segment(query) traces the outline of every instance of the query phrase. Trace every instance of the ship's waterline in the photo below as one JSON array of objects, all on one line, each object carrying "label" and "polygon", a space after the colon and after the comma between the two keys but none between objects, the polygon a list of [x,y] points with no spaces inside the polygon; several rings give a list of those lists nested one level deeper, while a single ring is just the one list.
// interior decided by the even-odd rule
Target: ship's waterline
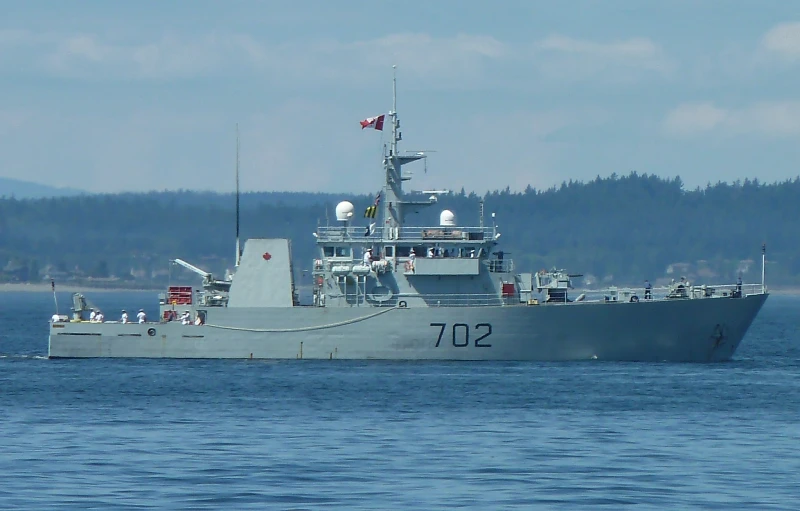
[{"label": "ship's waterline", "polygon": [[710,362],[730,359],[765,300],[766,293],[739,298],[718,298],[698,300],[669,300],[633,303],[596,303],[532,306],[393,308],[378,309],[352,308],[329,309],[305,307],[262,309],[210,309],[205,326],[183,325],[177,322],[157,324],[134,324],[74,322],[53,324],[48,354],[53,358],[88,357],[314,359],[475,360],[605,360]]}]

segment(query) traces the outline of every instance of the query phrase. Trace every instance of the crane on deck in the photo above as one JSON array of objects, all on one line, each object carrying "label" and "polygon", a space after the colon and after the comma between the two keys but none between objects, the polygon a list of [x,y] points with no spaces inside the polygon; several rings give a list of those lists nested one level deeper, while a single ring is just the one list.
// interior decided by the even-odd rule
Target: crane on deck
[{"label": "crane on deck", "polygon": [[181,259],[177,258],[171,261],[172,263],[177,264],[199,275],[203,278],[203,288],[207,290],[224,291],[229,291],[232,283],[231,279],[223,280],[214,279],[212,273],[203,270]]}]

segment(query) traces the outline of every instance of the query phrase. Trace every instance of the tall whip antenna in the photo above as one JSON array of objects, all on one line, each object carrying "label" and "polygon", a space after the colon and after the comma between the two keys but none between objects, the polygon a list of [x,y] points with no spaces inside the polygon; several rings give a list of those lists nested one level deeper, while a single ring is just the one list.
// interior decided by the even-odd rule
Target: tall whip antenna
[{"label": "tall whip antenna", "polygon": [[57,297],[55,288],[55,284],[54,279],[51,279],[51,287],[55,304],[56,314],[58,315],[59,312],[58,307]]},{"label": "tall whip antenna", "polygon": [[235,173],[236,185],[235,198],[236,232],[236,248],[235,267],[239,266],[241,261],[240,236],[240,199],[239,176],[239,153],[240,149],[239,134],[239,127],[237,122],[236,127],[236,168]]}]

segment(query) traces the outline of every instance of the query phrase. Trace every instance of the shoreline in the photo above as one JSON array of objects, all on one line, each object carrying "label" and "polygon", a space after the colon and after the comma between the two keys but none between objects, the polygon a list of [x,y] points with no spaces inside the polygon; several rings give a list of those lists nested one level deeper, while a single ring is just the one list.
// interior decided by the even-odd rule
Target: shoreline
[{"label": "shoreline", "polygon": [[[124,291],[135,292],[162,292],[166,290],[166,286],[162,287],[152,287],[148,288],[144,287],[118,287],[77,285],[73,284],[62,285],[56,284],[56,292],[67,292],[71,293],[78,292],[120,292]],[[52,292],[51,284],[47,283],[0,283],[0,292]],[[770,294],[781,295],[800,295],[800,286],[770,287],[768,285]],[[174,284],[179,285],[191,286],[196,289],[200,287],[190,284]]]},{"label": "shoreline", "polygon": [[[167,287],[153,287],[149,288],[141,287],[120,287],[77,285],[73,284],[60,284],[56,283],[55,292],[117,292],[121,291],[142,292],[155,292],[164,291]],[[0,292],[52,292],[52,286],[48,283],[0,283]]]}]

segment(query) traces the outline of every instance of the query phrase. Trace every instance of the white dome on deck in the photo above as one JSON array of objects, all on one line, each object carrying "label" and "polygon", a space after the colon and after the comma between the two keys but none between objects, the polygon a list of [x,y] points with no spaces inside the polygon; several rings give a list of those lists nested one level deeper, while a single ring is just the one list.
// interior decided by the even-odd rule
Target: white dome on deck
[{"label": "white dome on deck", "polygon": [[335,209],[336,217],[338,221],[348,221],[353,216],[354,212],[354,207],[352,203],[348,201],[343,201],[338,203]]},{"label": "white dome on deck", "polygon": [[455,226],[456,219],[454,213],[449,210],[443,210],[440,214],[440,226],[451,227]]}]

